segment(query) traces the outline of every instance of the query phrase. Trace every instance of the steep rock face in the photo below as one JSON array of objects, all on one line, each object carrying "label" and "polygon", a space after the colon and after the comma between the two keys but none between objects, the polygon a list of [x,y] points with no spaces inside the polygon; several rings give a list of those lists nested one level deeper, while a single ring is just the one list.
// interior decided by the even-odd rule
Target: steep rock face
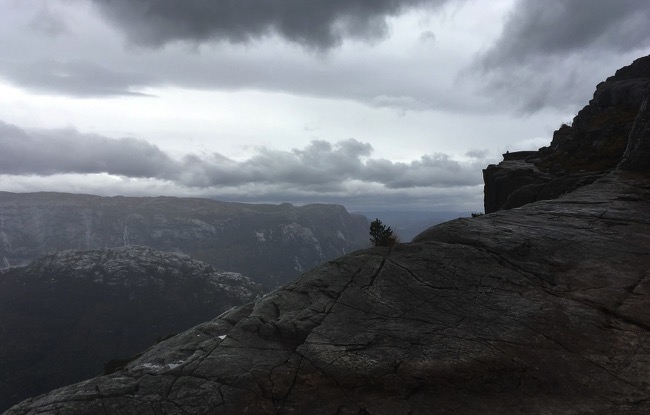
[{"label": "steep rock face", "polygon": [[623,170],[641,172],[650,172],[650,140],[647,138],[650,137],[650,85],[646,90],[645,97],[635,121],[634,125],[629,137],[626,151],[621,162],[618,167]]},{"label": "steep rock face", "polygon": [[179,251],[211,264],[220,269],[242,273],[270,287],[289,281],[301,273],[327,260],[368,246],[368,222],[364,217],[350,214],[340,205],[312,205],[296,207],[289,204],[275,205],[257,205],[219,202],[205,199],[104,197],[55,193],[20,194],[0,192],[0,265],[8,266],[23,265],[42,255],[66,249],[90,249],[134,245],[142,245],[165,251]]},{"label": "steep rock face", "polygon": [[128,358],[153,344],[157,338],[182,331],[230,308],[258,299],[263,293],[262,287],[239,274],[218,271],[209,265],[180,254],[166,253],[142,247],[128,247],[91,251],[66,251],[45,257],[26,267],[8,269],[0,272],[0,325],[2,333],[0,352],[0,410],[36,394],[101,374],[105,363],[111,360]]},{"label": "steep rock face", "polygon": [[[569,192],[596,180],[614,169],[621,161],[628,145],[628,139],[650,84],[650,55],[636,60],[632,64],[617,71],[615,75],[598,85],[592,100],[574,118],[571,126],[563,124],[554,134],[551,144],[536,151],[504,154],[504,161],[496,165],[490,165],[483,172],[485,185],[484,202],[486,213],[517,207],[539,200],[548,200]],[[643,158],[642,152],[634,149],[634,153]],[[650,155],[650,150],[646,149],[645,156]]]},{"label": "steep rock face", "polygon": [[605,178],[558,199],[534,203],[523,208],[448,222],[425,231],[412,243],[357,252],[317,268],[253,304],[240,307],[159,344],[119,372],[63,388],[13,407],[7,414],[240,414],[292,413],[303,414],[403,414],[458,413],[647,414],[650,410],[648,375],[650,368],[650,256],[650,176],[616,171]]}]

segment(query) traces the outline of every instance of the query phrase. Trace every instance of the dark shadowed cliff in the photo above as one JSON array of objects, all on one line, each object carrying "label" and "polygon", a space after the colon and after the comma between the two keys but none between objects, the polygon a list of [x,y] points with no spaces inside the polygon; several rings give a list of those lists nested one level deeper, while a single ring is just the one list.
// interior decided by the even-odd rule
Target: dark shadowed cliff
[{"label": "dark shadowed cliff", "polygon": [[122,197],[105,197],[56,193],[37,193],[21,194],[0,192],[0,266],[24,265],[45,254],[67,249],[94,249],[134,245],[148,246],[163,251],[182,252],[223,270],[239,272],[269,287],[288,282],[305,271],[325,261],[368,246],[368,221],[360,215],[350,215],[343,206],[318,204],[297,207],[290,204],[264,205],[219,202],[213,200],[164,197],[148,198]]},{"label": "dark shadowed cliff", "polygon": [[232,310],[153,347],[121,371],[57,390],[15,406],[7,414],[271,414],[484,414],[488,413],[563,414],[646,414],[650,412],[650,314],[650,167],[645,153],[650,145],[650,95],[646,91],[616,160],[604,167],[599,176],[558,197],[470,219],[459,219],[427,229],[410,243],[356,252],[316,268],[256,302]]},{"label": "dark shadowed cliff", "polygon": [[[554,134],[551,144],[536,151],[526,151],[504,154],[504,161],[496,165],[490,165],[483,172],[485,184],[484,195],[485,212],[490,213],[502,209],[515,208],[534,201],[552,199],[590,183],[611,171],[619,164],[627,147],[628,139],[650,82],[650,55],[636,60],[629,66],[619,69],[616,74],[598,85],[592,100],[575,117],[570,125],[563,124]],[[642,155],[642,149],[635,149],[636,154]],[[650,157],[646,151],[645,156]]]}]

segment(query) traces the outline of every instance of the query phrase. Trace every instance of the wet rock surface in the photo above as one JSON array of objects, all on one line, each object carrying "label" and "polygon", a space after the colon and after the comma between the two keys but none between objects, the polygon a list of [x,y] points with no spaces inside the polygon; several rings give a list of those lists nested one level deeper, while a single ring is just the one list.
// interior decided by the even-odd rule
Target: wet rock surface
[{"label": "wet rock surface", "polygon": [[143,247],[127,247],[89,251],[66,251],[45,257],[28,266],[0,271],[0,329],[2,336],[0,343],[0,411],[28,397],[116,369],[134,355],[155,343],[157,339],[185,330],[224,311],[260,298],[264,292],[262,287],[240,274],[218,271],[211,266],[182,254],[166,253]]},{"label": "wet rock surface", "polygon": [[518,209],[448,222],[424,231],[412,243],[360,251],[321,266],[254,303],[236,308],[157,345],[116,373],[59,389],[16,406],[6,414],[267,414],[401,414],[462,413],[645,414],[649,412],[650,330],[650,176],[617,171],[558,199],[534,203]]},{"label": "wet rock surface", "polygon": [[67,249],[96,249],[135,245],[146,246],[163,251],[184,253],[215,266],[219,269],[241,273],[271,288],[288,282],[307,270],[328,260],[368,246],[368,221],[364,216],[350,214],[340,205],[316,204],[297,207],[290,204],[272,205],[219,202],[215,200],[166,197],[110,197],[57,193],[27,193],[23,194],[0,192],[0,267],[25,265],[43,255]]}]

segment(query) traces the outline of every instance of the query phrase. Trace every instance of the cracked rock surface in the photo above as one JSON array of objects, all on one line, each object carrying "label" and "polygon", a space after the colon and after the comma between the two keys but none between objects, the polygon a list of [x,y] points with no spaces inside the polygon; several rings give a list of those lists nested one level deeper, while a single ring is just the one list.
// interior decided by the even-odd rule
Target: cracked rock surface
[{"label": "cracked rock surface", "polygon": [[433,227],[419,235],[412,243],[360,251],[321,266],[255,302],[234,309],[154,346],[119,372],[66,387],[26,401],[9,410],[7,414],[424,414],[436,413],[650,414],[650,212],[650,176],[642,174],[616,171],[561,198],[470,219],[460,219]]}]

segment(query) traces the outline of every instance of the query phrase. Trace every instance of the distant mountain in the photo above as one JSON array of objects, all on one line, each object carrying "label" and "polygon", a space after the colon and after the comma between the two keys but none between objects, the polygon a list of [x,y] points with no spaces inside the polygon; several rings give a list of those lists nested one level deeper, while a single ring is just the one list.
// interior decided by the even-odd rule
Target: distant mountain
[{"label": "distant mountain", "polygon": [[0,266],[24,265],[43,255],[66,249],[91,249],[135,245],[147,246],[164,251],[181,252],[225,270],[239,272],[269,287],[288,282],[301,273],[325,261],[368,246],[368,222],[365,217],[349,214],[343,206],[320,204],[297,207],[290,204],[273,205],[230,203],[204,199],[161,197],[150,198],[110,197],[57,193],[29,193],[23,194],[0,192]]},{"label": "distant mountain", "polygon": [[240,274],[216,271],[212,266],[181,254],[167,253],[140,246],[88,251],[65,251],[39,259],[29,266],[6,269],[0,272],[0,412],[23,399],[66,384],[101,374],[105,364],[111,360],[128,358],[154,344],[156,339],[181,331],[234,307],[261,298],[263,288]]},{"label": "distant mountain", "polygon": [[401,242],[409,242],[423,230],[428,228],[434,225],[461,217],[470,217],[471,212],[449,211],[363,211],[358,213],[372,220],[376,218],[380,219],[386,226],[390,226]]}]

